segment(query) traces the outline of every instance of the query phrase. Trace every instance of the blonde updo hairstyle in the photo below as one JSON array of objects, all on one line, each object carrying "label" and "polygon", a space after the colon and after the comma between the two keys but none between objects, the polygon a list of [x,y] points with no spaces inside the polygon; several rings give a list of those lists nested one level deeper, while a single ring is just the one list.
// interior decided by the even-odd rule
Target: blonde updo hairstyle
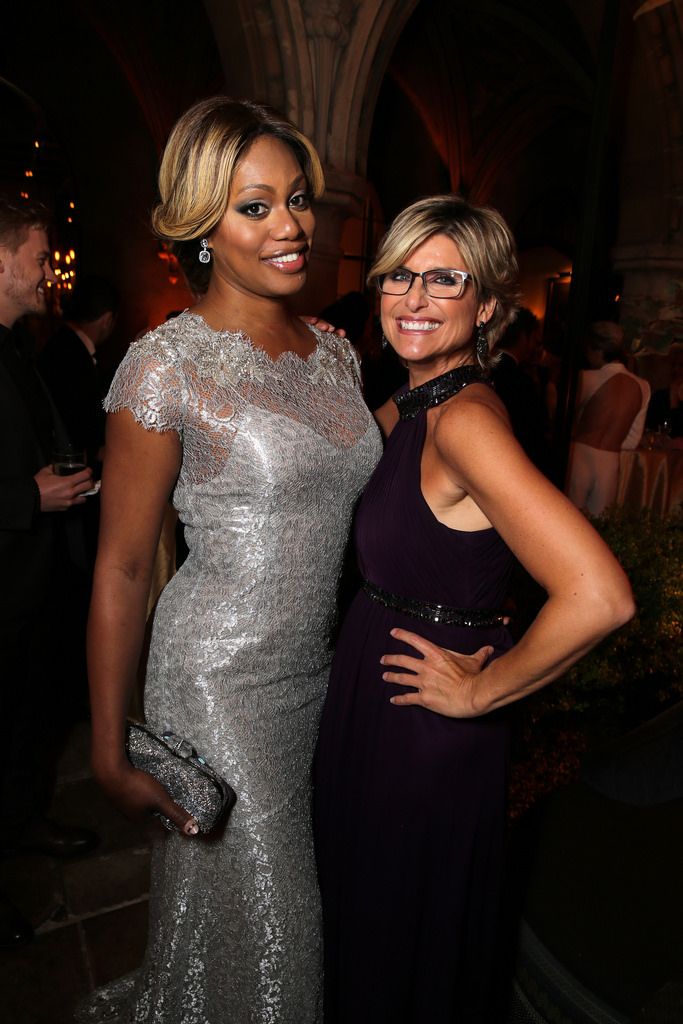
[{"label": "blonde updo hairstyle", "polygon": [[[497,360],[491,356],[491,351],[516,313],[520,298],[518,283],[519,272],[514,239],[502,216],[491,208],[474,206],[456,194],[446,194],[421,199],[410,205],[396,217],[381,244],[368,276],[368,284],[379,284],[379,278],[403,265],[413,250],[435,234],[446,235],[456,244],[471,275],[477,303],[494,298],[496,303],[493,313],[485,328],[490,353],[484,369],[489,369]],[[471,347],[475,351],[475,337]]]},{"label": "blonde updo hairstyle", "polygon": [[265,136],[276,138],[290,148],[301,167],[313,197],[318,198],[324,190],[324,175],[318,154],[307,138],[287,119],[272,108],[245,100],[234,100],[224,96],[217,96],[198,102],[183,114],[172,130],[163,154],[159,175],[160,201],[152,213],[152,227],[157,237],[172,244],[194,288],[204,291],[212,266],[198,263],[199,242],[216,228],[226,211],[232,180],[241,160],[255,139]]}]

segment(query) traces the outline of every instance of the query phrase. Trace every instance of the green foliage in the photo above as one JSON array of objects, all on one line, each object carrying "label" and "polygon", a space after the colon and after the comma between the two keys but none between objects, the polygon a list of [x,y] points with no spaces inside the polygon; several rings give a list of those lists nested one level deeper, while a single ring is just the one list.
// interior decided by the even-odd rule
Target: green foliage
[{"label": "green foliage", "polygon": [[681,655],[681,639],[683,635],[683,519],[680,513],[665,517],[657,517],[647,512],[615,508],[594,521],[594,525],[621,563],[631,583],[637,607],[636,615],[628,624],[609,636],[559,680],[540,693],[532,717],[536,719],[551,712],[568,712],[600,715],[601,711],[623,718],[626,726],[635,724],[683,696],[683,669]]},{"label": "green foliage", "polygon": [[[561,678],[517,705],[509,813],[513,819],[527,811],[542,795],[578,777],[582,755],[594,745],[634,728],[683,697],[683,668],[680,648],[683,631],[683,517],[679,514],[661,518],[646,513],[615,508],[593,523],[621,563],[630,581],[638,610],[632,621],[608,637]],[[519,574],[515,589],[518,632],[527,628],[546,597],[526,573]]]}]

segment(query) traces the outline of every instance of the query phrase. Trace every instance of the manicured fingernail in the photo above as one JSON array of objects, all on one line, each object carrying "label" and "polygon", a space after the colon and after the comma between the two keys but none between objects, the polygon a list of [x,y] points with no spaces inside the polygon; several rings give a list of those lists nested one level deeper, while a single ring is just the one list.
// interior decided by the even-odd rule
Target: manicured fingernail
[{"label": "manicured fingernail", "polygon": [[380,663],[383,664],[385,663],[385,658],[383,655],[380,659]]},{"label": "manicured fingernail", "polygon": [[197,822],[192,819],[188,821],[184,827],[184,830],[187,835],[191,835],[193,836],[198,834],[199,828]]},{"label": "manicured fingernail", "polygon": [[396,636],[397,632],[397,630],[396,629],[392,629],[390,632],[390,634],[392,637]]}]

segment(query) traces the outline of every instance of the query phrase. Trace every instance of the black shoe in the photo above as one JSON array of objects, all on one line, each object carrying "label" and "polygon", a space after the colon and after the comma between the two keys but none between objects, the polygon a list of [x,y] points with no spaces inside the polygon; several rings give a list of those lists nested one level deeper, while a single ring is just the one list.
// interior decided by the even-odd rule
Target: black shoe
[{"label": "black shoe", "polygon": [[34,932],[30,924],[17,909],[4,895],[0,892],[0,950],[12,950],[25,945],[33,939]]},{"label": "black shoe", "polygon": [[40,818],[34,820],[22,833],[13,846],[13,852],[38,852],[60,859],[66,859],[83,855],[88,853],[98,846],[100,840],[96,833],[84,828],[63,825],[46,818]]}]

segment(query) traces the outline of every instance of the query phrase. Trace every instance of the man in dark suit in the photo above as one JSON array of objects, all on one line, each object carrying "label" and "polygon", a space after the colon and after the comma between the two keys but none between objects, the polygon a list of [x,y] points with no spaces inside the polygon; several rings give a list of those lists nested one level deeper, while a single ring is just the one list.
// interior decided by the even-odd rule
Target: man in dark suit
[{"label": "man in dark suit", "polygon": [[[86,452],[87,464],[92,468],[96,478],[100,477],[104,449],[105,415],[102,403],[105,390],[97,361],[97,351],[113,330],[119,303],[118,291],[106,280],[92,275],[79,279],[66,311],[65,321],[49,340],[38,360],[38,368],[45,382],[72,444],[77,448]],[[82,520],[86,553],[88,598],[94,567],[99,529],[99,496],[93,496],[79,512]]]},{"label": "man in dark suit", "polygon": [[[11,329],[21,315],[45,312],[47,283],[53,280],[44,209],[0,195],[0,663],[2,670],[0,690],[3,754],[0,763],[0,798],[6,823],[0,843],[5,848],[35,850],[63,857],[89,849],[97,839],[91,833],[58,825],[45,817],[52,793],[55,727],[63,694],[59,690],[69,671],[68,647],[60,647],[64,637],[57,634],[65,622],[72,557],[77,554],[78,538],[70,529],[69,510],[88,499],[82,495],[93,486],[89,468],[68,476],[56,475],[50,457],[63,429],[44,384]],[[30,939],[31,927],[0,893],[0,946],[9,947]]]},{"label": "man in dark suit", "polygon": [[494,387],[507,409],[513,432],[527,455],[536,466],[544,472],[548,472],[547,414],[543,399],[534,381],[524,370],[524,364],[529,360],[535,346],[535,336],[539,330],[539,321],[530,310],[522,307],[495,348],[499,358],[491,373]]},{"label": "man in dark suit", "polygon": [[102,406],[104,389],[97,363],[97,350],[110,335],[114,326],[119,303],[118,291],[106,280],[95,276],[88,276],[78,280],[72,298],[67,307],[65,321],[48,342],[39,359],[39,370],[49,389],[73,445],[87,451],[88,464],[94,467],[100,462],[104,438],[105,415]]}]

